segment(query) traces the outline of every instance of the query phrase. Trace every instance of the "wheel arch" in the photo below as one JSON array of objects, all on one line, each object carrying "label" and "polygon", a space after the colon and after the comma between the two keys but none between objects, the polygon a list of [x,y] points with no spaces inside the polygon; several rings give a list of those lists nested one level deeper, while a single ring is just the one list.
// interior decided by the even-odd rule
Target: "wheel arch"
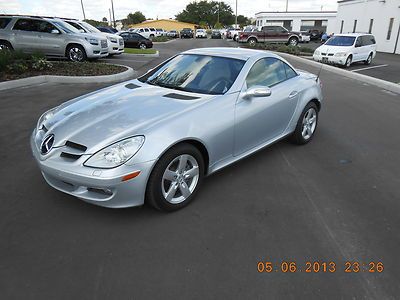
[{"label": "wheel arch", "polygon": [[13,50],[14,48],[11,42],[5,39],[0,39],[0,42],[6,43],[10,45]]}]

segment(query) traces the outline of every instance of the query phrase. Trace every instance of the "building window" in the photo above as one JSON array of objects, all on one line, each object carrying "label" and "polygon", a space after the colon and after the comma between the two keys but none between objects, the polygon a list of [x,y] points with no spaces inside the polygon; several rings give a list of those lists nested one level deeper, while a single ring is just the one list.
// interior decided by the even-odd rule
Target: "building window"
[{"label": "building window", "polygon": [[342,20],[341,23],[340,33],[344,32],[343,31],[344,24],[344,20]]},{"label": "building window", "polygon": [[393,24],[394,22],[394,18],[390,18],[389,26],[387,34],[387,38],[385,39],[390,40],[392,31]]},{"label": "building window", "polygon": [[354,34],[356,31],[357,24],[357,20],[354,20],[353,31]]},{"label": "building window", "polygon": [[370,33],[371,35],[373,26],[374,19],[370,19],[369,29],[368,33]]}]

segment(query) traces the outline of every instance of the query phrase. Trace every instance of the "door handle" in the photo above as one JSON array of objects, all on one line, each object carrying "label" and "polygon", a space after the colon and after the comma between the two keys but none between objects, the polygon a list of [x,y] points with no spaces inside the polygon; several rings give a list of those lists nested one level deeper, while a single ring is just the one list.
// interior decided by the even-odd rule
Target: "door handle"
[{"label": "door handle", "polygon": [[292,91],[289,95],[289,99],[291,99],[297,96],[298,94],[298,92],[296,91]]}]

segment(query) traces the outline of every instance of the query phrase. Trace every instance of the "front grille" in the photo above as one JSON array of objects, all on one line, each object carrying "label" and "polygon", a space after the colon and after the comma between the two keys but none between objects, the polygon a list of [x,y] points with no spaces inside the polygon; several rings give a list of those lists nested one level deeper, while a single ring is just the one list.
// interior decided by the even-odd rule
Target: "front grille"
[{"label": "front grille", "polygon": [[328,54],[326,53],[320,53],[325,56]]},{"label": "front grille", "polygon": [[85,152],[87,149],[87,147],[83,145],[75,143],[71,141],[67,141],[65,144],[65,146],[76,149],[77,150],[79,150]]},{"label": "front grille", "polygon": [[101,40],[101,47],[103,48],[107,48],[108,47],[107,40]]},{"label": "front grille", "polygon": [[328,56],[333,56],[334,54],[333,53],[329,53]]}]

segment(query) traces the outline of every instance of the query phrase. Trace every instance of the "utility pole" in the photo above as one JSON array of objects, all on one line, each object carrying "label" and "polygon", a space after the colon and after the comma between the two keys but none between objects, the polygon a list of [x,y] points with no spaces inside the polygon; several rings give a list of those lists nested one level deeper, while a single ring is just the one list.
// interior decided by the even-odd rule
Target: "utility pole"
[{"label": "utility pole", "polygon": [[220,1],[218,1],[218,8],[217,21],[218,25],[220,22]]},{"label": "utility pole", "polygon": [[286,12],[288,12],[288,1],[290,0],[286,0]]},{"label": "utility pole", "polygon": [[83,0],[81,0],[81,4],[83,15],[83,16],[84,21],[86,18],[84,9]]},{"label": "utility pole", "polygon": [[116,28],[116,24],[114,11],[113,0],[111,0],[112,9],[113,21],[114,28]]},{"label": "utility pole", "polygon": [[238,5],[237,0],[236,0],[236,4],[235,19],[235,29],[237,29],[237,9]]},{"label": "utility pole", "polygon": [[111,10],[109,7],[109,25],[112,26],[112,21]]}]

